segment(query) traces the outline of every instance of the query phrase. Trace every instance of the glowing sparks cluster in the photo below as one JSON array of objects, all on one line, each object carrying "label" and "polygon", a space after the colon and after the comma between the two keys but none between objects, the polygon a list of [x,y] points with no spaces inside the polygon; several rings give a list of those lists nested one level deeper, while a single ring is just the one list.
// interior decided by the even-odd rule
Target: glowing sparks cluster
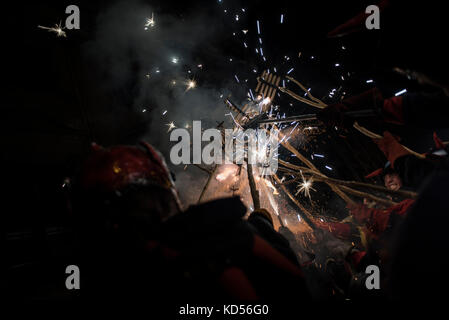
[{"label": "glowing sparks cluster", "polygon": [[175,128],[176,128],[176,127],[173,121],[171,122],[167,124],[165,124],[169,127],[167,132],[169,132]]},{"label": "glowing sparks cluster", "polygon": [[196,81],[192,80],[188,80],[186,84],[187,86],[186,92],[187,91],[193,89],[196,87]]},{"label": "glowing sparks cluster", "polygon": [[153,13],[151,18],[147,18],[145,24],[145,28],[143,29],[148,30],[149,27],[154,27],[155,25],[154,15]]},{"label": "glowing sparks cluster", "polygon": [[47,30],[50,32],[54,32],[55,33],[57,37],[67,37],[66,33],[63,29],[65,28],[61,27],[61,21],[59,24],[55,24],[55,26],[54,27],[50,27],[40,26],[39,24],[38,28],[42,29]]},{"label": "glowing sparks cluster", "polygon": [[232,180],[235,180],[239,177],[236,177],[236,167],[231,165],[226,165],[228,166],[224,166],[224,170],[218,174],[217,173],[216,179],[217,181],[222,182],[226,180],[231,177],[235,178]]},{"label": "glowing sparks cluster", "polygon": [[301,172],[302,182],[298,185],[299,187],[295,195],[297,195],[301,192],[303,192],[305,196],[306,196],[310,199],[311,199],[310,190],[316,191],[313,187],[312,189],[313,181],[313,177],[312,177],[308,180],[304,178],[304,177]]}]

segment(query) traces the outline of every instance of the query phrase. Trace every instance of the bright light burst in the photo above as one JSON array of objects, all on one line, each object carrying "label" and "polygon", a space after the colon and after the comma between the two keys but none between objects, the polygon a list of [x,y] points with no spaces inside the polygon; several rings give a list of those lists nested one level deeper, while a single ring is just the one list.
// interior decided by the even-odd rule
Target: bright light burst
[{"label": "bright light burst", "polygon": [[187,91],[191,89],[194,89],[196,86],[196,81],[192,80],[188,80],[186,84],[187,86],[186,92]]},{"label": "bright light burst", "polygon": [[59,24],[55,24],[55,26],[53,27],[47,27],[38,25],[38,28],[42,29],[47,30],[50,32],[52,32],[56,33],[56,36],[59,37],[66,37],[66,33],[61,26],[61,21]]},{"label": "bright light burst", "polygon": [[311,199],[310,190],[316,191],[313,187],[312,189],[313,182],[313,178],[312,176],[309,180],[305,179],[301,171],[302,182],[298,184],[299,188],[295,195],[297,195],[301,192],[303,192],[305,196],[306,196],[310,199]]},{"label": "bright light burst", "polygon": [[261,102],[262,105],[267,105],[271,103],[271,100],[268,96],[267,98],[264,98]]},{"label": "bright light burst", "polygon": [[148,30],[148,27],[153,27],[155,26],[154,13],[152,13],[152,17],[151,18],[147,18],[145,24],[145,30]]},{"label": "bright light burst", "polygon": [[272,181],[266,180],[268,179],[263,179],[266,185],[273,190],[273,195],[279,195],[279,194],[276,188],[271,182]]},{"label": "bright light burst", "polygon": [[171,122],[167,124],[165,124],[169,127],[167,132],[169,132],[175,128],[176,128],[176,127],[173,121]]}]

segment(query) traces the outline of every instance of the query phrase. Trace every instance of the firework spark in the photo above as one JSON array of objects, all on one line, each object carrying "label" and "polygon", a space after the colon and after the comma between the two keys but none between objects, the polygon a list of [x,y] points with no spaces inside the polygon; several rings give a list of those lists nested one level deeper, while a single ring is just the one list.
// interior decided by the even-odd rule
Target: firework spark
[{"label": "firework spark", "polygon": [[222,182],[226,180],[231,177],[235,178],[232,180],[235,180],[236,176],[236,172],[237,170],[235,166],[231,165],[224,166],[224,169],[216,176],[216,180],[220,182]]},{"label": "firework spark", "polygon": [[147,18],[145,24],[145,28],[143,29],[148,30],[148,27],[153,27],[155,26],[154,13],[152,13],[152,17],[151,18]]},{"label": "firework spark", "polygon": [[311,199],[310,190],[316,191],[313,187],[312,189],[313,182],[313,178],[312,176],[309,180],[305,179],[301,172],[302,181],[299,185],[298,184],[299,188],[295,195],[297,195],[301,192],[303,192],[305,196]]},{"label": "firework spark", "polygon": [[276,188],[271,182],[272,181],[266,180],[268,179],[263,179],[267,187],[271,188],[273,191],[273,195],[279,195],[279,194]]},{"label": "firework spark", "polygon": [[173,121],[171,122],[167,124],[165,124],[169,127],[167,132],[169,132],[175,128],[176,128],[176,127]]},{"label": "firework spark", "polygon": [[196,87],[196,81],[192,80],[188,80],[190,81],[187,81],[186,86],[187,84],[187,88],[186,91],[193,89]]},{"label": "firework spark", "polygon": [[62,29],[66,29],[62,27],[61,26],[61,21],[59,24],[55,24],[55,26],[53,27],[47,27],[38,25],[38,28],[42,29],[47,30],[50,32],[52,32],[56,33],[56,36],[59,37],[66,37],[66,32]]}]

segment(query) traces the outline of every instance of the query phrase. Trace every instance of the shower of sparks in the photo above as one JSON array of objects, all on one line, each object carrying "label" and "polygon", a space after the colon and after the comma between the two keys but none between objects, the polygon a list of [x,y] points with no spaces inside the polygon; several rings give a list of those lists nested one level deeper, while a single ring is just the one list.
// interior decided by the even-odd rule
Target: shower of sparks
[{"label": "shower of sparks", "polygon": [[145,30],[148,30],[148,27],[153,27],[155,26],[154,13],[152,13],[152,17],[151,18],[147,18],[145,24]]},{"label": "shower of sparks", "polygon": [[173,121],[171,122],[167,124],[165,124],[169,127],[167,132],[169,132],[175,128],[176,128],[176,127]]},{"label": "shower of sparks", "polygon": [[306,196],[310,199],[311,199],[310,190],[316,191],[313,187],[312,189],[313,182],[313,178],[312,176],[309,180],[305,179],[301,171],[302,182],[298,184],[299,188],[295,195],[297,195],[301,192],[303,192],[305,196]]},{"label": "shower of sparks", "polygon": [[50,32],[52,32],[56,33],[56,36],[59,37],[66,37],[66,33],[61,26],[61,21],[59,24],[55,24],[55,26],[53,27],[47,27],[38,25],[38,28],[42,29],[47,30]]}]

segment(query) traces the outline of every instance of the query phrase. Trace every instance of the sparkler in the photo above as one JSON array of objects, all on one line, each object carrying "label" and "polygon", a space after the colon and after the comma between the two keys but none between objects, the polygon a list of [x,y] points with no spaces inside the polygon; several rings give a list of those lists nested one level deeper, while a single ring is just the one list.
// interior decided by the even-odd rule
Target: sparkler
[{"label": "sparkler", "polygon": [[42,29],[47,30],[50,32],[52,32],[56,33],[56,36],[59,37],[66,37],[66,32],[62,30],[65,29],[61,27],[61,21],[59,24],[55,24],[55,26],[53,27],[47,27],[38,25],[38,28]]},{"label": "sparkler", "polygon": [[167,124],[165,124],[169,127],[167,132],[169,132],[175,128],[176,128],[176,127],[173,121],[171,122]]},{"label": "sparkler", "polygon": [[295,195],[297,195],[301,192],[303,192],[305,196],[306,196],[310,199],[311,199],[310,190],[316,191],[313,187],[312,189],[313,182],[313,178],[312,176],[309,180],[305,179],[301,171],[302,182],[299,184],[299,188]]},{"label": "sparkler", "polygon": [[188,91],[195,88],[196,86],[196,82],[193,80],[188,80],[186,84],[187,86],[186,92],[187,91]]},{"label": "sparkler", "polygon": [[220,182],[222,182],[226,180],[231,176],[235,178],[236,172],[236,168],[233,166],[225,166],[224,170],[216,176],[216,180]]},{"label": "sparkler", "polygon": [[151,18],[147,18],[146,22],[145,23],[145,30],[148,30],[148,27],[153,27],[155,26],[154,13],[152,13],[152,17]]}]

